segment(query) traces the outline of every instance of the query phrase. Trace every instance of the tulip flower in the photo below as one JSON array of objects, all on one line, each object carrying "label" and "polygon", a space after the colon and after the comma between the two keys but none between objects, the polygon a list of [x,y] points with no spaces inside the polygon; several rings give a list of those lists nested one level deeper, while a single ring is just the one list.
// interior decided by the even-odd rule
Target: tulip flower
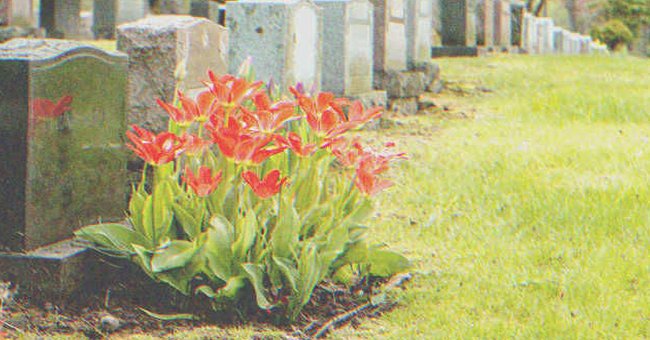
[{"label": "tulip flower", "polygon": [[200,155],[212,145],[212,141],[203,139],[193,134],[184,134],[181,138],[183,145],[183,149],[185,154],[190,155]]},{"label": "tulip flower", "polygon": [[257,111],[252,111],[242,108],[243,114],[242,119],[246,124],[248,129],[253,132],[257,132],[267,134],[273,134],[278,130],[283,128],[284,123],[302,118],[294,113],[294,103],[282,102],[272,105],[266,93],[260,93],[254,97],[254,102],[257,108]]},{"label": "tulip flower", "polygon": [[243,78],[237,78],[231,75],[226,75],[219,77],[215,75],[211,70],[207,73],[211,81],[206,84],[210,91],[215,96],[218,103],[222,105],[227,105],[231,107],[239,107],[241,103],[254,95],[264,83],[260,81],[250,82]]},{"label": "tulip flower", "polygon": [[307,157],[313,154],[317,146],[314,144],[304,144],[301,138],[295,132],[290,132],[286,138],[282,136],[276,136],[276,140],[278,144],[286,147],[292,150],[296,154],[301,157]]},{"label": "tulip flower", "polygon": [[173,134],[168,132],[163,132],[157,135],[136,125],[132,125],[133,130],[137,133],[137,135],[130,131],[126,131],[126,135],[133,144],[127,144],[126,146],[133,151],[146,162],[152,165],[159,165],[168,163],[174,160],[183,150],[183,144],[180,138]]},{"label": "tulip flower", "polygon": [[318,94],[315,99],[304,95],[298,89],[291,87],[290,90],[296,98],[300,107],[305,114],[307,122],[312,130],[321,137],[328,138],[334,138],[344,133],[353,127],[347,121],[342,106],[347,105],[347,100],[341,98],[337,99],[332,93],[324,92]]},{"label": "tulip flower", "polygon": [[356,187],[364,194],[368,196],[373,196],[381,191],[390,187],[394,184],[388,180],[379,178],[378,176],[380,172],[377,171],[378,167],[384,166],[381,164],[377,164],[377,157],[366,157],[360,161],[356,170],[355,183]]},{"label": "tulip flower", "polygon": [[354,101],[350,106],[348,113],[348,121],[354,124],[362,125],[372,120],[381,116],[383,108],[377,107],[366,110],[364,110],[362,103],[359,101]]},{"label": "tulip flower", "polygon": [[277,194],[288,178],[280,179],[280,171],[276,169],[268,173],[264,179],[260,180],[259,176],[255,173],[251,171],[246,171],[242,173],[242,177],[251,188],[256,195],[262,199],[266,199],[271,197]]},{"label": "tulip flower", "polygon": [[222,126],[217,128],[209,127],[213,141],[219,148],[222,154],[227,158],[232,160],[236,163],[249,163],[258,164],[272,156],[285,150],[287,147],[281,146],[272,148],[268,145],[274,140],[272,136],[253,134],[245,130],[239,122],[234,117],[230,117],[227,126]]},{"label": "tulip flower", "polygon": [[198,178],[187,166],[185,169],[185,174],[182,178],[185,183],[191,188],[197,196],[201,197],[205,197],[212,193],[218,186],[222,179],[222,171],[220,171],[212,177],[212,169],[205,166],[201,166],[198,170]]},{"label": "tulip flower", "polygon": [[71,109],[69,105],[73,102],[73,96],[64,96],[55,103],[49,100],[50,99],[38,98],[34,99],[31,104],[34,117],[41,120],[50,119],[58,117],[63,115],[63,114]]}]

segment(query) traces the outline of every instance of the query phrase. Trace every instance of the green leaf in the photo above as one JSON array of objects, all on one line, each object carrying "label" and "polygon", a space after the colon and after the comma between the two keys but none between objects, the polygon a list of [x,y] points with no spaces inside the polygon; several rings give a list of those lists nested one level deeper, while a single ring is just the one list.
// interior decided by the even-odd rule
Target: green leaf
[{"label": "green leaf", "polygon": [[169,235],[173,218],[172,204],[174,197],[169,181],[161,181],[154,190],[153,213],[155,232],[157,240],[161,240],[170,236]]},{"label": "green leaf", "polygon": [[75,232],[76,236],[114,251],[123,252],[134,254],[133,244],[149,247],[151,246],[144,236],[136,232],[132,229],[122,224],[97,224],[84,227]]},{"label": "green leaf", "polygon": [[173,206],[173,210],[176,218],[180,224],[184,232],[187,234],[190,239],[194,239],[198,236],[201,231],[204,210],[200,209],[198,215],[195,209],[193,214],[185,208],[179,204],[175,203]]},{"label": "green leaf", "polygon": [[141,246],[137,245],[134,244],[133,247],[136,254],[136,258],[139,260],[139,264],[148,275],[153,278],[153,274],[151,268],[151,260],[152,252]]},{"label": "green leaf", "polygon": [[369,249],[368,258],[370,266],[370,274],[375,276],[388,277],[398,273],[407,271],[411,266],[410,262],[407,258],[400,254],[389,250],[373,249]]},{"label": "green leaf", "polygon": [[241,265],[247,275],[248,278],[252,285],[255,292],[257,304],[262,309],[269,309],[273,307],[265,296],[265,291],[263,283],[264,279],[263,266],[250,263],[246,263]]},{"label": "green leaf", "polygon": [[169,270],[183,267],[188,264],[199,249],[195,243],[182,240],[173,241],[165,248],[158,250],[154,255],[151,262],[151,268],[154,273],[158,273]]},{"label": "green leaf", "polygon": [[281,258],[273,256],[273,260],[282,273],[285,278],[289,283],[293,291],[296,292],[298,291],[298,287],[297,282],[299,279],[299,274],[297,269],[291,260],[285,258]]},{"label": "green leaf", "polygon": [[239,220],[237,231],[237,239],[232,246],[232,250],[235,257],[243,261],[245,258],[247,253],[254,243],[257,235],[258,225],[257,217],[252,209],[250,209],[244,218]]},{"label": "green leaf", "polygon": [[160,314],[152,312],[144,308],[140,307],[139,308],[140,310],[149,316],[157,319],[165,321],[186,320],[198,320],[198,317],[192,314],[183,313],[171,314]]},{"label": "green leaf", "polygon": [[133,188],[131,198],[129,202],[129,212],[131,224],[133,225],[134,230],[144,235],[146,235],[143,225],[143,213],[145,206],[145,201],[147,196],[148,196],[144,190],[143,186],[139,186],[138,189]]},{"label": "green leaf", "polygon": [[289,258],[293,252],[294,246],[298,245],[299,221],[300,221],[297,213],[295,209],[288,199],[284,199],[282,203],[277,223],[272,232],[271,239],[274,255],[278,257]]},{"label": "green leaf", "polygon": [[216,216],[211,219],[211,225],[206,232],[207,236],[205,243],[203,252],[208,264],[211,274],[225,282],[232,276],[233,270],[233,257],[231,248],[232,242],[232,232],[230,223],[221,216]]}]

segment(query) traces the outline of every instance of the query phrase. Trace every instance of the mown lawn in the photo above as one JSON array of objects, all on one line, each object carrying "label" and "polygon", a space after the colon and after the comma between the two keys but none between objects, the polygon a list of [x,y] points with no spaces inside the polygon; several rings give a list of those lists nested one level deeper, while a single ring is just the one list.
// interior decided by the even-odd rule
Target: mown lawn
[{"label": "mown lawn", "polygon": [[[397,185],[380,197],[372,237],[406,253],[414,261],[416,276],[398,296],[399,307],[377,319],[364,320],[358,328],[347,327],[336,331],[332,338],[404,339],[421,338],[650,338],[650,135],[650,61],[625,57],[550,57],[506,56],[489,58],[440,60],[445,78],[451,82],[450,88],[470,90],[466,97],[448,91],[436,99],[455,107],[455,114],[419,116],[403,119],[401,126],[364,134],[366,138],[397,141],[399,146],[409,152],[411,159],[393,172]],[[202,329],[175,335],[183,339],[221,336],[249,338],[260,330],[247,328],[226,330]],[[270,338],[279,333],[268,330]]]}]

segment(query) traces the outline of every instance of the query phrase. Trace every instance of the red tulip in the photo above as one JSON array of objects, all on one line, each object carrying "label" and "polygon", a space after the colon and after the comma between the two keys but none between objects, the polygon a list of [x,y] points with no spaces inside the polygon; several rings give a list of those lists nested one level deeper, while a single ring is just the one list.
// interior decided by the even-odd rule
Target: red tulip
[{"label": "red tulip", "polygon": [[368,196],[373,196],[383,190],[393,185],[391,181],[379,178],[378,174],[383,171],[377,171],[382,165],[376,163],[377,159],[376,157],[366,157],[360,161],[356,171],[355,184],[362,193]]},{"label": "red tulip", "polygon": [[183,143],[179,137],[169,132],[163,132],[157,135],[136,125],[132,125],[133,130],[137,133],[137,135],[130,131],[126,131],[126,135],[133,144],[127,144],[127,147],[133,151],[140,157],[148,163],[152,165],[159,165],[168,163],[174,160],[183,150]]},{"label": "red tulip", "polygon": [[349,122],[357,125],[361,125],[381,116],[383,108],[379,107],[375,107],[367,110],[364,110],[362,103],[359,101],[355,101],[350,105],[348,113],[348,118]]},{"label": "red tulip", "polygon": [[212,177],[212,169],[205,166],[201,166],[198,170],[198,178],[187,166],[185,169],[185,174],[182,179],[188,186],[192,188],[196,195],[200,197],[205,197],[212,193],[218,186],[222,179],[222,171],[220,171]]},{"label": "red tulip", "polygon": [[290,90],[296,98],[300,107],[305,114],[307,122],[313,131],[322,137],[329,138],[333,138],[344,133],[353,127],[347,121],[342,106],[347,105],[347,100],[341,98],[337,99],[332,93],[324,92],[317,95],[315,99],[304,95],[295,88],[291,87]]},{"label": "red tulip", "polygon": [[286,177],[280,180],[280,170],[273,170],[269,172],[263,180],[260,180],[259,176],[255,173],[251,171],[246,171],[242,173],[242,177],[247,183],[258,197],[265,199],[269,198],[277,194],[287,179]]},{"label": "red tulip", "polygon": [[251,82],[250,83],[243,78],[237,78],[231,75],[217,76],[211,71],[207,72],[211,82],[205,84],[207,84],[210,91],[216,98],[217,102],[221,105],[228,105],[232,107],[239,107],[241,103],[253,96],[263,84],[261,81]]},{"label": "red tulip", "polygon": [[270,157],[285,150],[287,147],[281,146],[270,148],[269,145],[273,138],[272,136],[253,134],[245,130],[241,125],[234,117],[230,117],[227,126],[223,126],[216,128],[210,127],[212,139],[218,146],[223,155],[237,163],[249,163],[258,164]]},{"label": "red tulip", "polygon": [[304,144],[301,138],[295,132],[290,132],[286,138],[281,136],[276,136],[276,140],[279,144],[288,148],[292,150],[296,154],[301,157],[306,157],[312,155],[316,149],[316,144]]},{"label": "red tulip", "polygon": [[261,92],[255,95],[253,100],[257,109],[256,111],[252,111],[242,108],[243,114],[242,119],[246,124],[247,129],[253,132],[268,134],[272,134],[283,127],[284,123],[302,118],[294,113],[295,104],[290,102],[280,102],[273,105],[266,93]]},{"label": "red tulip", "polygon": [[196,101],[188,99],[181,91],[177,91],[178,97],[181,104],[181,109],[175,106],[158,99],[157,102],[169,115],[173,121],[180,125],[188,125],[195,121],[204,122],[213,111],[217,110],[217,107],[214,95],[209,91],[205,91],[199,94]]},{"label": "red tulip", "polygon": [[185,154],[194,155],[198,155],[202,154],[202,152],[206,150],[212,145],[212,141],[203,139],[193,134],[184,134],[181,138],[183,145],[183,149]]}]

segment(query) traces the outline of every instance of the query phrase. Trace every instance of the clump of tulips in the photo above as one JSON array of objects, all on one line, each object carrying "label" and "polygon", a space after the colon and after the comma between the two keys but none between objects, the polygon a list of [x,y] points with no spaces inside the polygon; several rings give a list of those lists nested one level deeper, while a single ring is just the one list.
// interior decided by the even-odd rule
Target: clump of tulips
[{"label": "clump of tulips", "polygon": [[367,243],[364,238],[367,230],[364,221],[372,211],[372,197],[393,184],[385,176],[392,162],[406,158],[404,154],[390,151],[393,146],[390,142],[377,151],[346,135],[380,115],[380,108],[365,109],[360,102],[351,102],[328,93],[306,95],[300,87],[290,88],[293,99],[273,100],[263,83],[228,75],[218,76],[210,72],[205,91],[192,100],[179,91],[175,103],[158,102],[170,116],[169,131],[155,133],[134,125],[127,133],[129,148],[145,161],[141,182],[134,187],[129,205],[128,225],[102,223],[78,230],[77,235],[116,255],[126,256],[135,261],[151,278],[170,285],[184,294],[200,294],[208,298],[216,309],[253,297],[259,308],[295,319],[319,283],[345,271],[363,275],[388,276],[408,268],[408,261],[401,255]]}]

